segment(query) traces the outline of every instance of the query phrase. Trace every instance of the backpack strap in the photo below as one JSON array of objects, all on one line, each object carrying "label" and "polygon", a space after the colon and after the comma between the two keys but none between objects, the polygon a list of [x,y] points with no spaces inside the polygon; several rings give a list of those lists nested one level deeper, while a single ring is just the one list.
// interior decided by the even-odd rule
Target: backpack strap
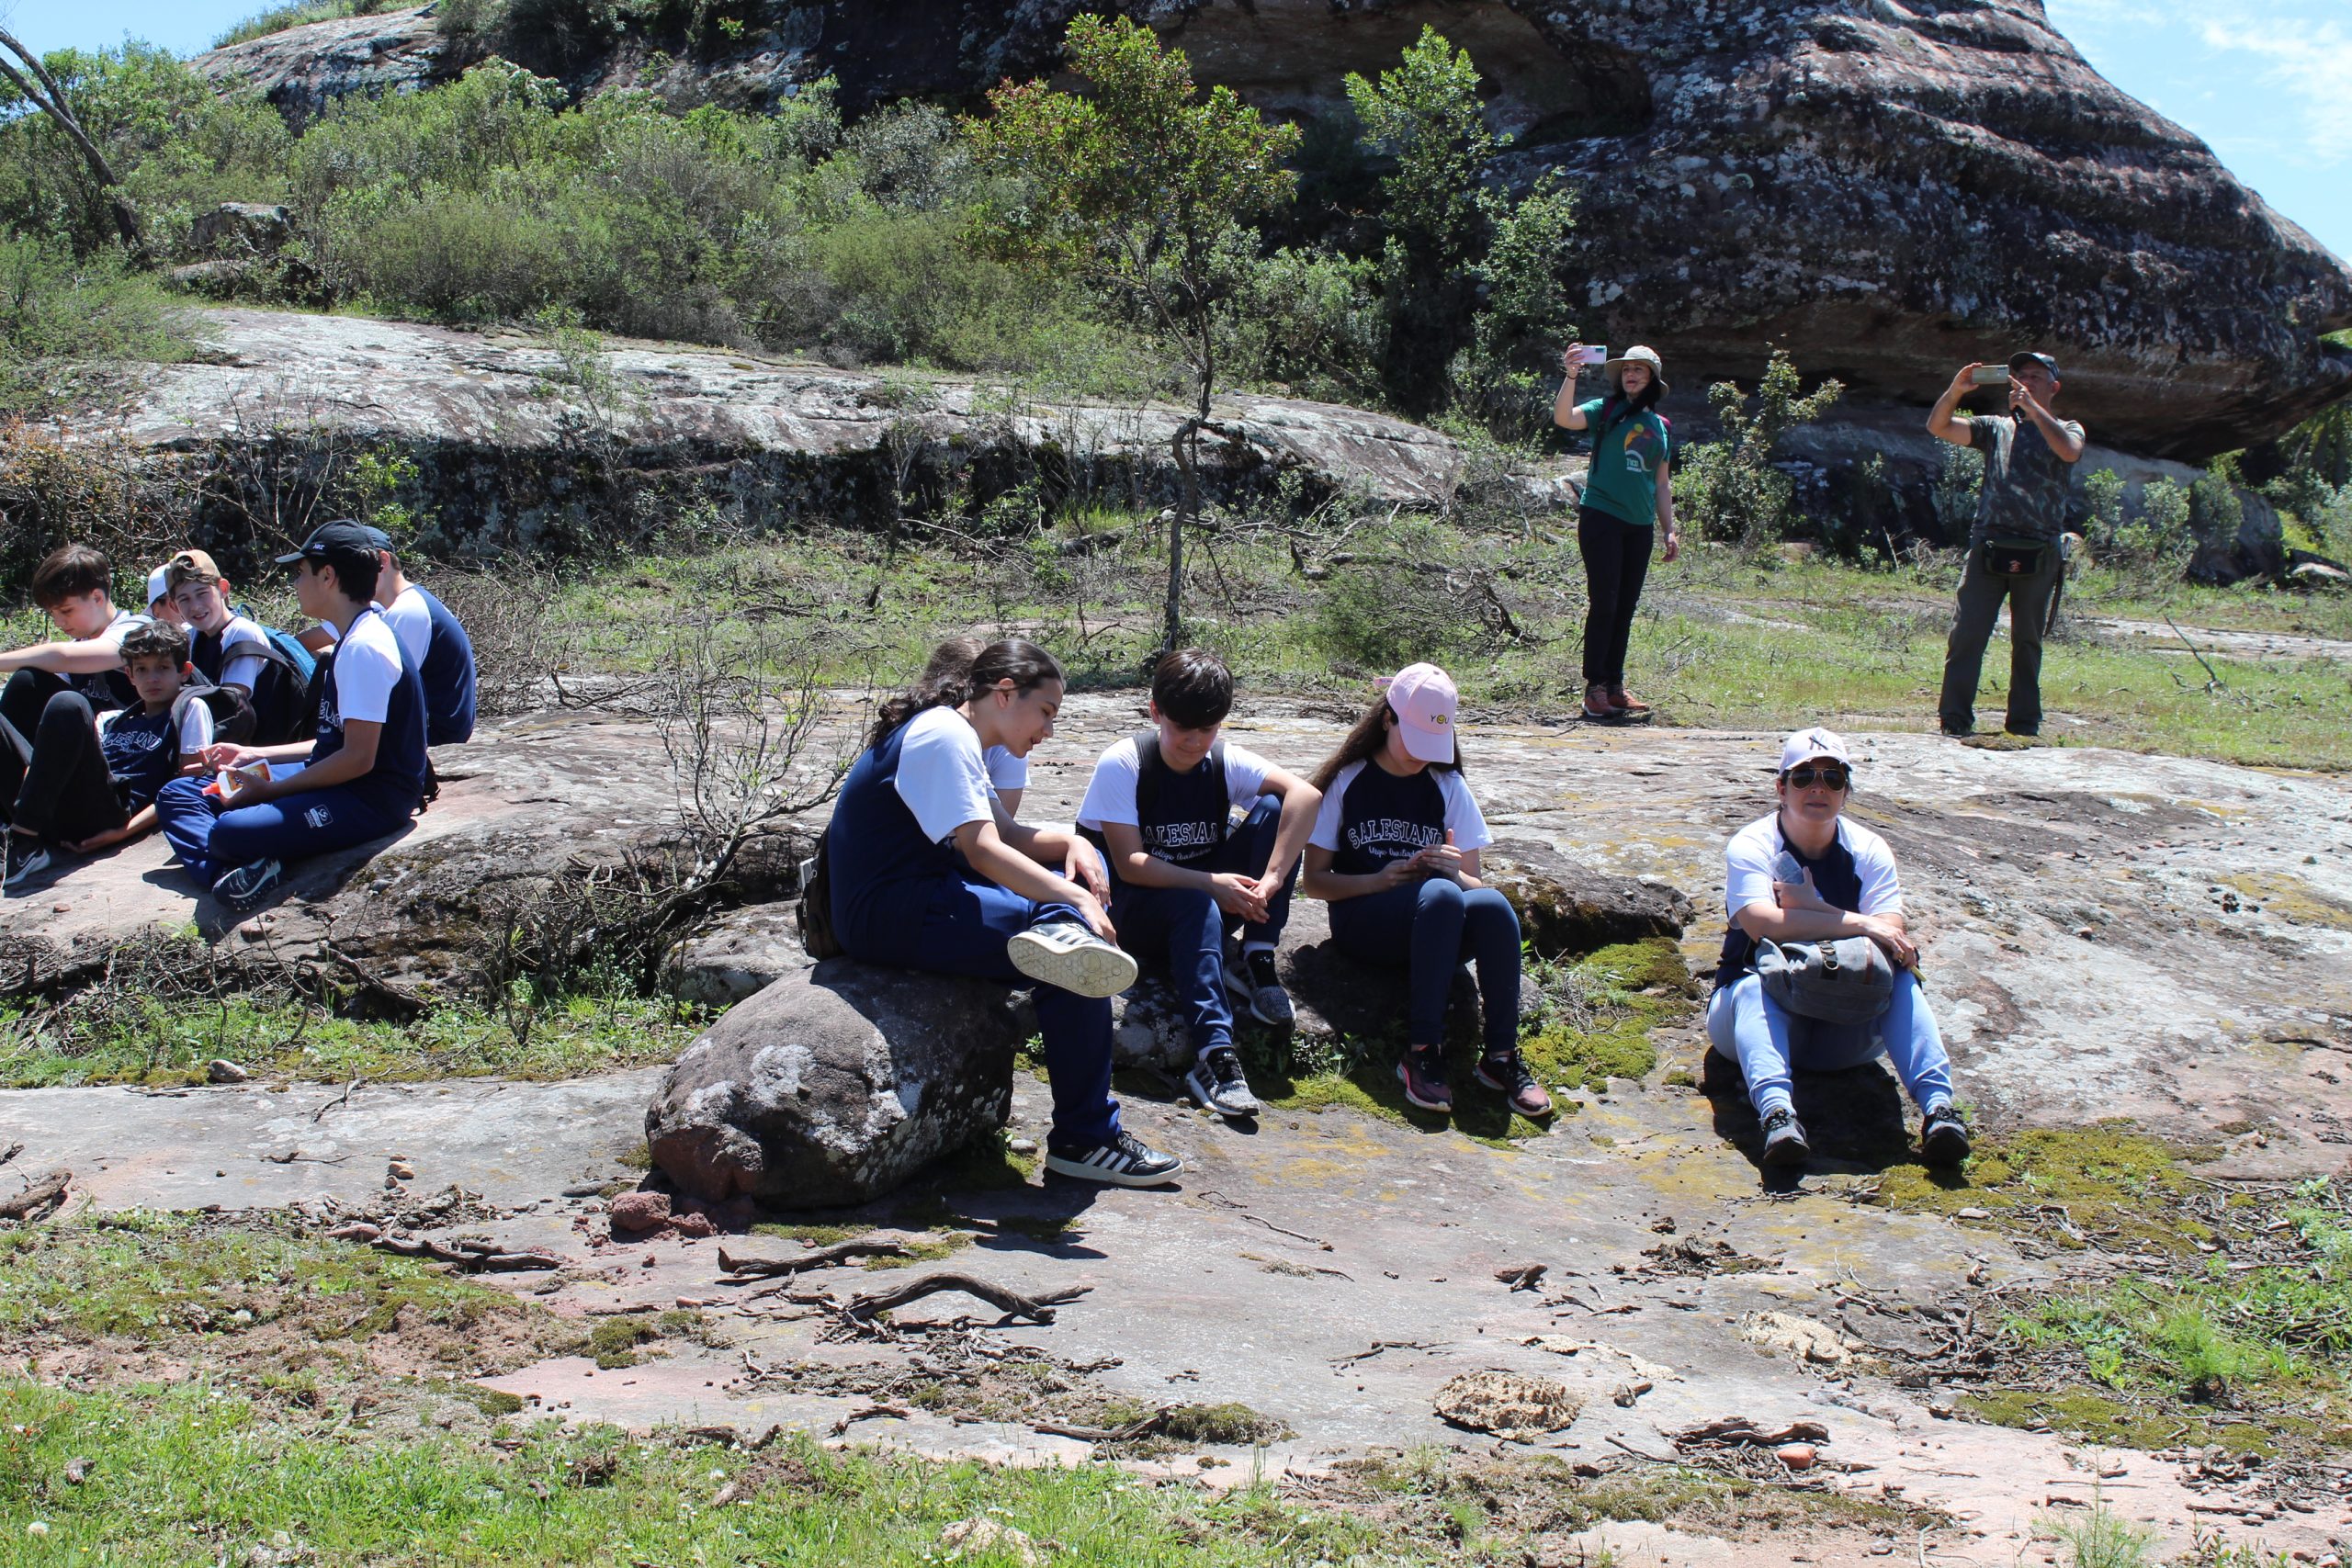
[{"label": "backpack strap", "polygon": [[1142,732],[1134,739],[1138,768],[1136,787],[1136,801],[1138,824],[1144,820],[1157,801],[1168,768],[1159,751],[1158,732],[1153,729]]}]

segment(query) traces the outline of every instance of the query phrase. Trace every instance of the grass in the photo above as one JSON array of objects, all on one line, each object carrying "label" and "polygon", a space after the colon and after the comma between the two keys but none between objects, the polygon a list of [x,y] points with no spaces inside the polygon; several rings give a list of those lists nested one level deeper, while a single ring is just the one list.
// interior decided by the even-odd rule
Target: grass
[{"label": "grass", "polygon": [[351,1017],[282,994],[243,991],[172,1004],[116,991],[100,1005],[87,990],[58,1010],[19,1000],[0,1003],[0,1088],[29,1088],[127,1083],[162,1087],[203,1082],[209,1061],[225,1057],[258,1077],[340,1082],[361,1077],[383,1083],[479,1076],[551,1080],[674,1059],[707,1021],[699,1010],[664,998],[574,994],[554,998],[523,1012],[445,1002],[407,1021]]},{"label": "grass", "polygon": [[[1080,688],[1133,688],[1158,636],[1157,537],[1133,525],[1121,547],[1074,559],[1051,549],[1052,533],[958,557],[922,543],[886,570],[875,537],[831,530],[592,569],[562,587],[550,612],[575,668],[650,671],[670,659],[682,620],[715,614],[730,651],[785,676],[786,653],[816,658],[820,680],[838,686],[894,685],[947,630],[1019,631],[1056,650]],[[1655,572],[1634,635],[1633,682],[1671,724],[1780,730],[1799,714],[1850,728],[1930,728],[1958,559],[1892,573],[1818,561],[1762,566],[1726,550],[1704,548]],[[2044,664],[2045,744],[2094,744],[2272,765],[2352,768],[2352,672],[2344,662],[2210,659],[2226,684],[2215,693],[2188,651],[2138,639],[2092,637],[2078,620],[2052,645]],[[1439,596],[1399,658],[1441,657],[1456,678],[1474,719],[1558,717],[1579,685],[1582,575],[1573,548],[1516,532],[1464,530],[1452,548],[1462,569],[1488,572],[1523,636],[1464,633],[1444,577],[1381,581],[1387,597]],[[1287,534],[1238,528],[1203,536],[1187,603],[1193,636],[1223,652],[1251,694],[1359,695],[1376,669],[1329,643],[1315,611],[1349,566],[1319,583],[1297,575]],[[2352,641],[2352,601],[2243,587],[2151,586],[2091,572],[2068,599],[2071,614],[2296,633]],[[1995,643],[1979,701],[1989,714],[2006,696],[2007,652]],[[1378,530],[1359,530],[1348,546],[1366,557],[1381,553]],[[776,639],[769,628],[784,615],[806,638]]]}]

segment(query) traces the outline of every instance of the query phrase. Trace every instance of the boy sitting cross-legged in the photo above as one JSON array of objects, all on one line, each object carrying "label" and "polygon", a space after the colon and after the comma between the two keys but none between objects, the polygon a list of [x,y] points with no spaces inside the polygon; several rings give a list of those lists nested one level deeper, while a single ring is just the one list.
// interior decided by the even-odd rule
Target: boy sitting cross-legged
[{"label": "boy sitting cross-legged", "polygon": [[177,626],[157,624],[135,627],[119,649],[139,701],[131,706],[96,714],[80,693],[58,693],[46,705],[28,754],[20,758],[13,746],[0,746],[0,788],[9,829],[7,886],[14,891],[48,873],[60,851],[94,854],[144,833],[156,824],[156,795],[179,773],[200,765],[212,736],[212,712],[191,684],[187,639]]},{"label": "boy sitting cross-legged", "polygon": [[[1080,831],[1103,849],[1113,874],[1112,918],[1130,952],[1164,952],[1186,1010],[1197,1055],[1186,1086],[1202,1106],[1227,1116],[1253,1116],[1259,1109],[1233,1043],[1234,1013],[1225,992],[1268,1024],[1287,1025],[1294,1012],[1275,973],[1274,951],[1286,920],[1299,862],[1320,805],[1321,794],[1304,780],[1217,737],[1232,705],[1233,677],[1219,659],[1201,649],[1185,649],[1163,656],[1155,671],[1150,709],[1154,730],[1113,744],[1098,761],[1077,819]],[[1227,931],[1241,926],[1239,952],[1227,955]],[[1238,826],[1229,819],[1235,806],[1248,813]]]},{"label": "boy sitting cross-legged", "polygon": [[395,832],[407,822],[423,800],[426,765],[424,702],[418,674],[373,603],[378,560],[364,525],[340,519],[317,528],[298,551],[277,561],[296,568],[294,586],[304,615],[345,629],[331,659],[319,669],[315,741],[272,747],[213,746],[206,758],[213,768],[242,768],[258,761],[269,762],[271,777],[243,784],[232,803],[222,799],[214,783],[187,777],[168,784],[157,800],[164,830],[192,876],[233,910],[251,909],[281,880],[284,861],[323,853]]}]

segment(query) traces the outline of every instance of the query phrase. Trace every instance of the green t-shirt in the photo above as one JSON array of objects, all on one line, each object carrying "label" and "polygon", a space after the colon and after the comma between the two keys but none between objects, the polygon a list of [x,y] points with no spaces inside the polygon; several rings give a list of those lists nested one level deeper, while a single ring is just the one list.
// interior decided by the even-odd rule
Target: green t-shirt
[{"label": "green t-shirt", "polygon": [[1621,421],[1604,434],[1598,432],[1605,400],[1595,400],[1577,406],[1597,434],[1582,503],[1635,526],[1653,526],[1657,519],[1657,477],[1661,466],[1670,465],[1672,455],[1671,434],[1667,423],[1654,410]]}]

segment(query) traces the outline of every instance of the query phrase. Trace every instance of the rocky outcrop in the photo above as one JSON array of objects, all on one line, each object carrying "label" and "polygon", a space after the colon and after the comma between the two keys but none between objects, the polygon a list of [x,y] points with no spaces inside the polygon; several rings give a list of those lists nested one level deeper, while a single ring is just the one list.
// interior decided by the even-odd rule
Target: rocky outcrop
[{"label": "rocky outcrop", "polygon": [[[556,551],[600,536],[631,493],[655,492],[673,509],[707,500],[759,527],[806,516],[879,525],[891,517],[895,458],[910,455],[910,487],[924,494],[961,482],[983,495],[1034,475],[1149,502],[1175,490],[1168,443],[1180,416],[1167,406],[1026,405],[1004,413],[984,385],[940,379],[911,402],[904,387],[867,375],[774,356],[615,340],[599,357],[593,386],[538,338],[344,317],[216,308],[201,318],[212,349],[200,362],[153,367],[116,430],[135,447],[208,469],[289,443],[358,443],[401,448],[418,464],[416,511],[441,519],[426,548],[464,555],[515,547]],[[1387,503],[1438,505],[1449,497],[1462,461],[1459,446],[1436,432],[1374,413],[1291,399],[1245,396],[1226,400],[1222,417],[1249,433],[1250,445],[1210,447],[1203,468],[1213,488],[1244,491],[1288,468],[1326,490],[1345,487]],[[223,500],[199,523],[199,533],[228,564],[250,530],[240,502]],[[115,433],[76,430],[76,439],[112,439]]]},{"label": "rocky outcrop", "polygon": [[[1575,6],[1524,0],[1118,0],[1189,51],[1200,76],[1296,118],[1341,110],[1343,73],[1383,69],[1430,23],[1472,51],[1487,78],[1491,118],[1519,138],[1506,171],[1520,181],[1558,166],[1582,187],[1582,223],[1561,264],[1589,289],[1580,328],[1589,339],[1657,344],[1686,393],[1715,378],[1754,379],[1774,342],[1789,345],[1810,373],[1841,377],[1860,400],[1929,401],[1960,363],[2035,344],[2061,357],[2072,408],[2102,438],[2140,453],[2197,459],[2267,438],[2352,389],[2352,353],[2320,340],[2352,321],[2352,273],[2231,175],[2203,143],[2106,83],[2051,26],[2040,0],[1804,0],[1753,6],[1651,0]],[[770,0],[748,7],[740,42],[613,35],[597,50],[557,57],[548,39],[491,39],[510,56],[585,90],[650,82],[673,99],[763,107],[831,73],[852,111],[911,94],[967,103],[1003,77],[1049,73],[1069,17],[1101,0],[1034,0],[1015,7],[970,0]],[[299,29],[203,57],[200,69],[257,84],[285,107],[423,81],[459,67],[422,9]]]},{"label": "rocky outcrop", "polygon": [[1012,1004],[1008,987],[981,980],[930,976],[910,986],[904,972],[838,958],[775,985],[727,1013],[679,1057],[645,1115],[652,1160],[682,1192],[708,1203],[746,1196],[780,1208],[830,1207],[861,1202],[892,1190],[924,1165],[1002,1128],[1010,1112],[1013,1053],[1034,1028],[1034,1017]]},{"label": "rocky outcrop", "polygon": [[1486,882],[1504,895],[1518,913],[1524,936],[1543,957],[1579,956],[1611,946],[1660,939],[1679,942],[1694,917],[1693,905],[1679,890],[1655,879],[1644,881],[1611,874],[1538,844],[1510,840],[1498,842],[1482,855]]}]

